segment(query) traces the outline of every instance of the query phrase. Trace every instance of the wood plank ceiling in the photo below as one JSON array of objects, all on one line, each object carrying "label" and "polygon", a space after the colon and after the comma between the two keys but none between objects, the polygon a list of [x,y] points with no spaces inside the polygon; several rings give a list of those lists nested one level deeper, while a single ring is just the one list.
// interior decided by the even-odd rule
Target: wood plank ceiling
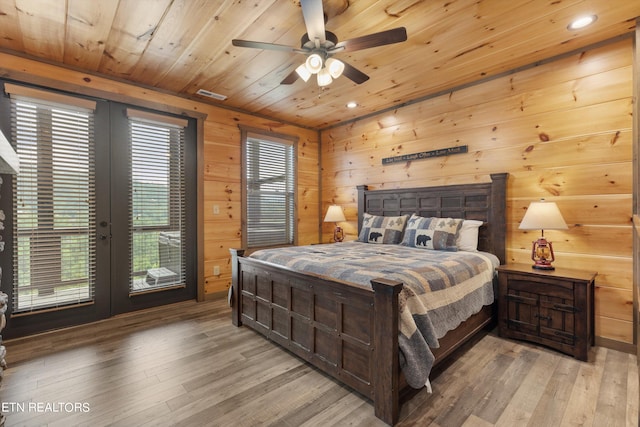
[{"label": "wood plank ceiling", "polygon": [[[302,35],[306,32],[299,0],[100,0],[0,0],[0,50],[134,83],[190,98],[318,129],[415,100],[631,32],[640,13],[640,0],[325,0],[326,28],[344,40],[401,26],[407,27],[407,42],[335,55],[371,76],[369,80],[359,86],[343,76],[324,88],[319,88],[313,78],[306,83],[300,79],[291,85],[280,85],[281,80],[306,58],[293,53],[235,47],[230,43],[233,38],[267,42],[299,47]],[[567,31],[569,21],[582,14],[596,14],[599,18],[591,27],[578,31]],[[225,101],[215,101],[196,94],[199,88],[228,96]],[[351,111],[344,106],[350,100],[360,105]]]}]

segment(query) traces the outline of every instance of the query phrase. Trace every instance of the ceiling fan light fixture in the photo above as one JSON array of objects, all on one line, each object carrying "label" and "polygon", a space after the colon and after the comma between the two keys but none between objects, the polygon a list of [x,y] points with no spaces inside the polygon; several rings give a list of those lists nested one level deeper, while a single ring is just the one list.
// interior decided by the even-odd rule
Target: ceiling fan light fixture
[{"label": "ceiling fan light fixture", "polygon": [[314,54],[309,55],[305,63],[307,70],[312,74],[316,74],[320,72],[323,66],[323,64],[322,57],[318,54],[314,53]]},{"label": "ceiling fan light fixture", "polygon": [[328,58],[325,62],[325,66],[328,70],[331,77],[335,79],[341,76],[344,70],[345,66],[343,62],[339,60],[332,58]]},{"label": "ceiling fan light fixture", "polygon": [[296,72],[301,79],[305,82],[307,82],[311,76],[312,75],[310,71],[307,68],[305,63],[302,64],[296,68]]},{"label": "ceiling fan light fixture", "polygon": [[303,54],[307,56],[304,63],[307,73],[299,67],[289,72],[279,84],[284,85],[291,85],[300,77],[305,81],[313,74],[319,74],[324,68],[327,72],[317,78],[319,86],[325,86],[343,74],[354,83],[361,84],[369,80],[369,76],[347,63],[337,60],[331,60],[332,56],[339,52],[360,50],[403,42],[407,40],[407,31],[405,27],[398,27],[338,42],[338,38],[334,33],[327,31],[325,25],[327,16],[324,12],[322,0],[300,0],[299,2],[307,32],[300,38],[300,48],[279,44],[236,39],[232,39],[233,46],[270,50],[285,51],[291,53]]},{"label": "ceiling fan light fixture", "polygon": [[317,85],[321,87],[329,85],[333,80],[329,71],[327,68],[323,68],[318,72],[317,77]]}]

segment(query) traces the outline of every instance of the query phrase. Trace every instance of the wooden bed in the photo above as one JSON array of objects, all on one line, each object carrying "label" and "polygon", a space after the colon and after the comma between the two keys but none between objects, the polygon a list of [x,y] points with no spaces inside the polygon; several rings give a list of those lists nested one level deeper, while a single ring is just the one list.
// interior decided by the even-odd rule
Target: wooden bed
[{"label": "wooden bed", "polygon": [[[244,256],[244,250],[232,249],[233,274],[231,296],[233,325],[246,325],[372,400],[377,417],[392,425],[398,421],[401,393],[407,387],[399,366],[398,331],[398,296],[403,284],[383,278],[372,281],[372,288],[356,285],[316,275],[304,274]],[[374,215],[394,216],[415,213],[422,216],[449,217],[482,220],[485,224],[480,228],[479,249],[496,254],[501,263],[505,263],[505,214],[507,173],[492,174],[490,183],[372,191],[365,186],[358,186],[358,229],[361,229],[364,211]],[[440,340],[440,348],[432,350],[438,364],[457,348],[496,319],[495,304],[487,306]]]}]

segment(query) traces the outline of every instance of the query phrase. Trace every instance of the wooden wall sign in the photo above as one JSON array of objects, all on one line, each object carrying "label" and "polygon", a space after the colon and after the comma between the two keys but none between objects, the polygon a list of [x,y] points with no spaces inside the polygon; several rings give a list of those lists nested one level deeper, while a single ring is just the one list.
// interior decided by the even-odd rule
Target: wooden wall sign
[{"label": "wooden wall sign", "polygon": [[455,154],[460,154],[468,152],[468,148],[467,144],[462,146],[458,146],[434,150],[411,154],[407,154],[403,155],[385,158],[382,159],[382,164],[384,165],[393,163],[424,159],[445,156]]}]

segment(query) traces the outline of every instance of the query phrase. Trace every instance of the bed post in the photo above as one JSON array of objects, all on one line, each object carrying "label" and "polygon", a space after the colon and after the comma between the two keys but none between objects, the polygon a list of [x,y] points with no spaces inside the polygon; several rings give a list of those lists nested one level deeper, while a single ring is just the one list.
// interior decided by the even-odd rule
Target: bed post
[{"label": "bed post", "polygon": [[492,228],[492,236],[491,245],[494,253],[499,259],[501,264],[506,264],[506,188],[508,173],[498,173],[490,175],[492,182],[490,208],[490,221]]},{"label": "bed post", "polygon": [[357,232],[359,237],[362,226],[363,215],[366,210],[365,191],[369,190],[367,185],[357,185],[358,197],[358,225]]},{"label": "bed post", "polygon": [[239,262],[238,258],[244,256],[244,249],[235,249],[231,248],[230,251],[232,258],[232,282],[230,292],[230,301],[232,308],[232,322],[234,326],[242,326],[241,318],[240,301],[240,289],[239,282],[240,278],[239,269]]},{"label": "bed post", "polygon": [[374,331],[373,342],[374,346],[373,367],[376,371],[372,373],[373,389],[373,398],[376,417],[391,425],[395,424],[399,417],[399,349],[398,345],[399,317],[399,311],[398,296],[403,286],[402,282],[394,281],[381,278],[370,281],[374,291]]}]

